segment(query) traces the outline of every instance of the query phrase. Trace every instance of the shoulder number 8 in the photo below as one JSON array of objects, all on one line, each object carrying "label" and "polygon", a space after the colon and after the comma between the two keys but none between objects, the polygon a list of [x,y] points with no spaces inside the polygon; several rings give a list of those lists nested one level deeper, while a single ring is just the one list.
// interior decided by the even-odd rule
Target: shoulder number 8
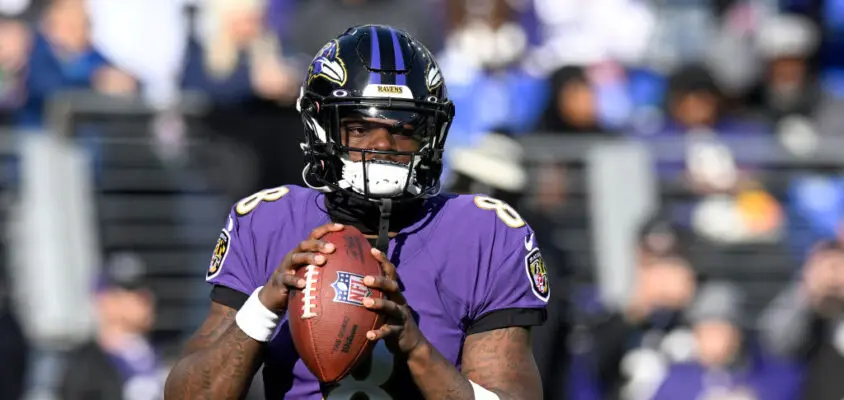
[{"label": "shoulder number 8", "polygon": [[486,210],[491,210],[495,211],[498,218],[508,226],[512,228],[519,228],[525,226],[526,223],[513,207],[502,201],[497,199],[485,196],[476,196],[474,200],[475,205],[481,209]]},{"label": "shoulder number 8", "polygon": [[286,186],[279,186],[281,187],[272,188],[259,191],[239,201],[236,206],[236,211],[241,217],[253,211],[261,202],[270,202],[278,200],[290,192]]}]

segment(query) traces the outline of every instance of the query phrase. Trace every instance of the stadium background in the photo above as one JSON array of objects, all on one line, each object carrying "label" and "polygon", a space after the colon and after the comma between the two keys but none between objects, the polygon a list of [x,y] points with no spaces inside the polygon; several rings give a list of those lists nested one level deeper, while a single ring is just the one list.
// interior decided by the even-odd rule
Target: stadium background
[{"label": "stadium background", "polygon": [[[706,399],[842,398],[844,387],[832,377],[844,375],[844,262],[837,246],[844,236],[844,0],[0,0],[0,179],[3,238],[0,303],[0,398],[59,399],[68,373],[76,368],[69,351],[96,336],[103,329],[102,282],[118,282],[141,267],[142,283],[155,298],[155,322],[148,337],[161,356],[163,371],[204,316],[209,290],[203,279],[224,216],[232,203],[262,188],[301,183],[300,122],[292,104],[310,58],[324,42],[354,23],[386,23],[408,30],[437,53],[458,112],[447,145],[447,181],[453,190],[491,192],[511,202],[536,229],[553,279],[552,322],[536,335],[535,349],[545,380],[546,398]],[[126,389],[124,398],[153,399],[157,390]]]}]

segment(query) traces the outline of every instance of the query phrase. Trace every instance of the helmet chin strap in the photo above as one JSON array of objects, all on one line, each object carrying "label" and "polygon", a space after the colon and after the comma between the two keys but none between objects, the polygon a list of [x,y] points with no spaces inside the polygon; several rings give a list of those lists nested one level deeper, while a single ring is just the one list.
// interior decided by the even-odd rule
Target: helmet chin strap
[{"label": "helmet chin strap", "polygon": [[380,212],[378,234],[376,242],[376,248],[386,255],[388,250],[389,242],[390,219],[391,217],[393,203],[392,199],[382,199],[380,202]]}]

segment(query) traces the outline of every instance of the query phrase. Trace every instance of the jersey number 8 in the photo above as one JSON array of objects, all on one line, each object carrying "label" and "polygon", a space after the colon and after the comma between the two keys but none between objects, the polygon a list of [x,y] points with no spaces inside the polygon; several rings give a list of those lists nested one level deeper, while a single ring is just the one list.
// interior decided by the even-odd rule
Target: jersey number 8
[{"label": "jersey number 8", "polygon": [[515,228],[525,227],[526,223],[513,207],[502,201],[497,199],[485,196],[476,196],[474,200],[476,206],[484,210],[493,210],[501,221],[505,223],[508,227]]},{"label": "jersey number 8", "polygon": [[331,392],[326,398],[326,400],[350,400],[360,398],[355,395],[365,394],[369,400],[391,400],[393,397],[380,387],[388,382],[393,372],[394,362],[394,357],[385,346],[383,342],[379,340],[373,350],[370,370],[364,379],[359,380],[351,375],[349,375],[340,381],[338,387]]},{"label": "jersey number 8", "polygon": [[265,201],[270,202],[278,200],[290,192],[286,186],[279,186],[281,187],[272,188],[259,191],[241,200],[236,206],[236,211],[240,216],[244,216],[254,210],[260,203]]}]

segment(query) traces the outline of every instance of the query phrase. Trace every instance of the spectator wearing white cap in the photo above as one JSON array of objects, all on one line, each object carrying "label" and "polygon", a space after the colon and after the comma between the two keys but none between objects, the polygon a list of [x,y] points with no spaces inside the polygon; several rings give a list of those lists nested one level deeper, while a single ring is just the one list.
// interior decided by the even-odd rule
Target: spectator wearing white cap
[{"label": "spectator wearing white cap", "polygon": [[820,92],[808,61],[818,47],[820,39],[817,28],[809,18],[796,15],[777,15],[764,22],[756,36],[757,50],[766,67],[755,99],[774,122],[790,114],[810,115],[817,104]]},{"label": "spectator wearing white cap", "polygon": [[818,50],[821,41],[820,30],[813,21],[806,17],[795,14],[782,14],[771,17],[763,22],[756,36],[757,52],[765,65],[758,86],[751,92],[749,99],[776,128],[785,144],[796,151],[802,150],[809,143],[813,143],[812,136],[820,134],[837,134],[835,127],[844,124],[842,113],[844,104],[821,87],[817,70],[813,66],[811,61]]}]

